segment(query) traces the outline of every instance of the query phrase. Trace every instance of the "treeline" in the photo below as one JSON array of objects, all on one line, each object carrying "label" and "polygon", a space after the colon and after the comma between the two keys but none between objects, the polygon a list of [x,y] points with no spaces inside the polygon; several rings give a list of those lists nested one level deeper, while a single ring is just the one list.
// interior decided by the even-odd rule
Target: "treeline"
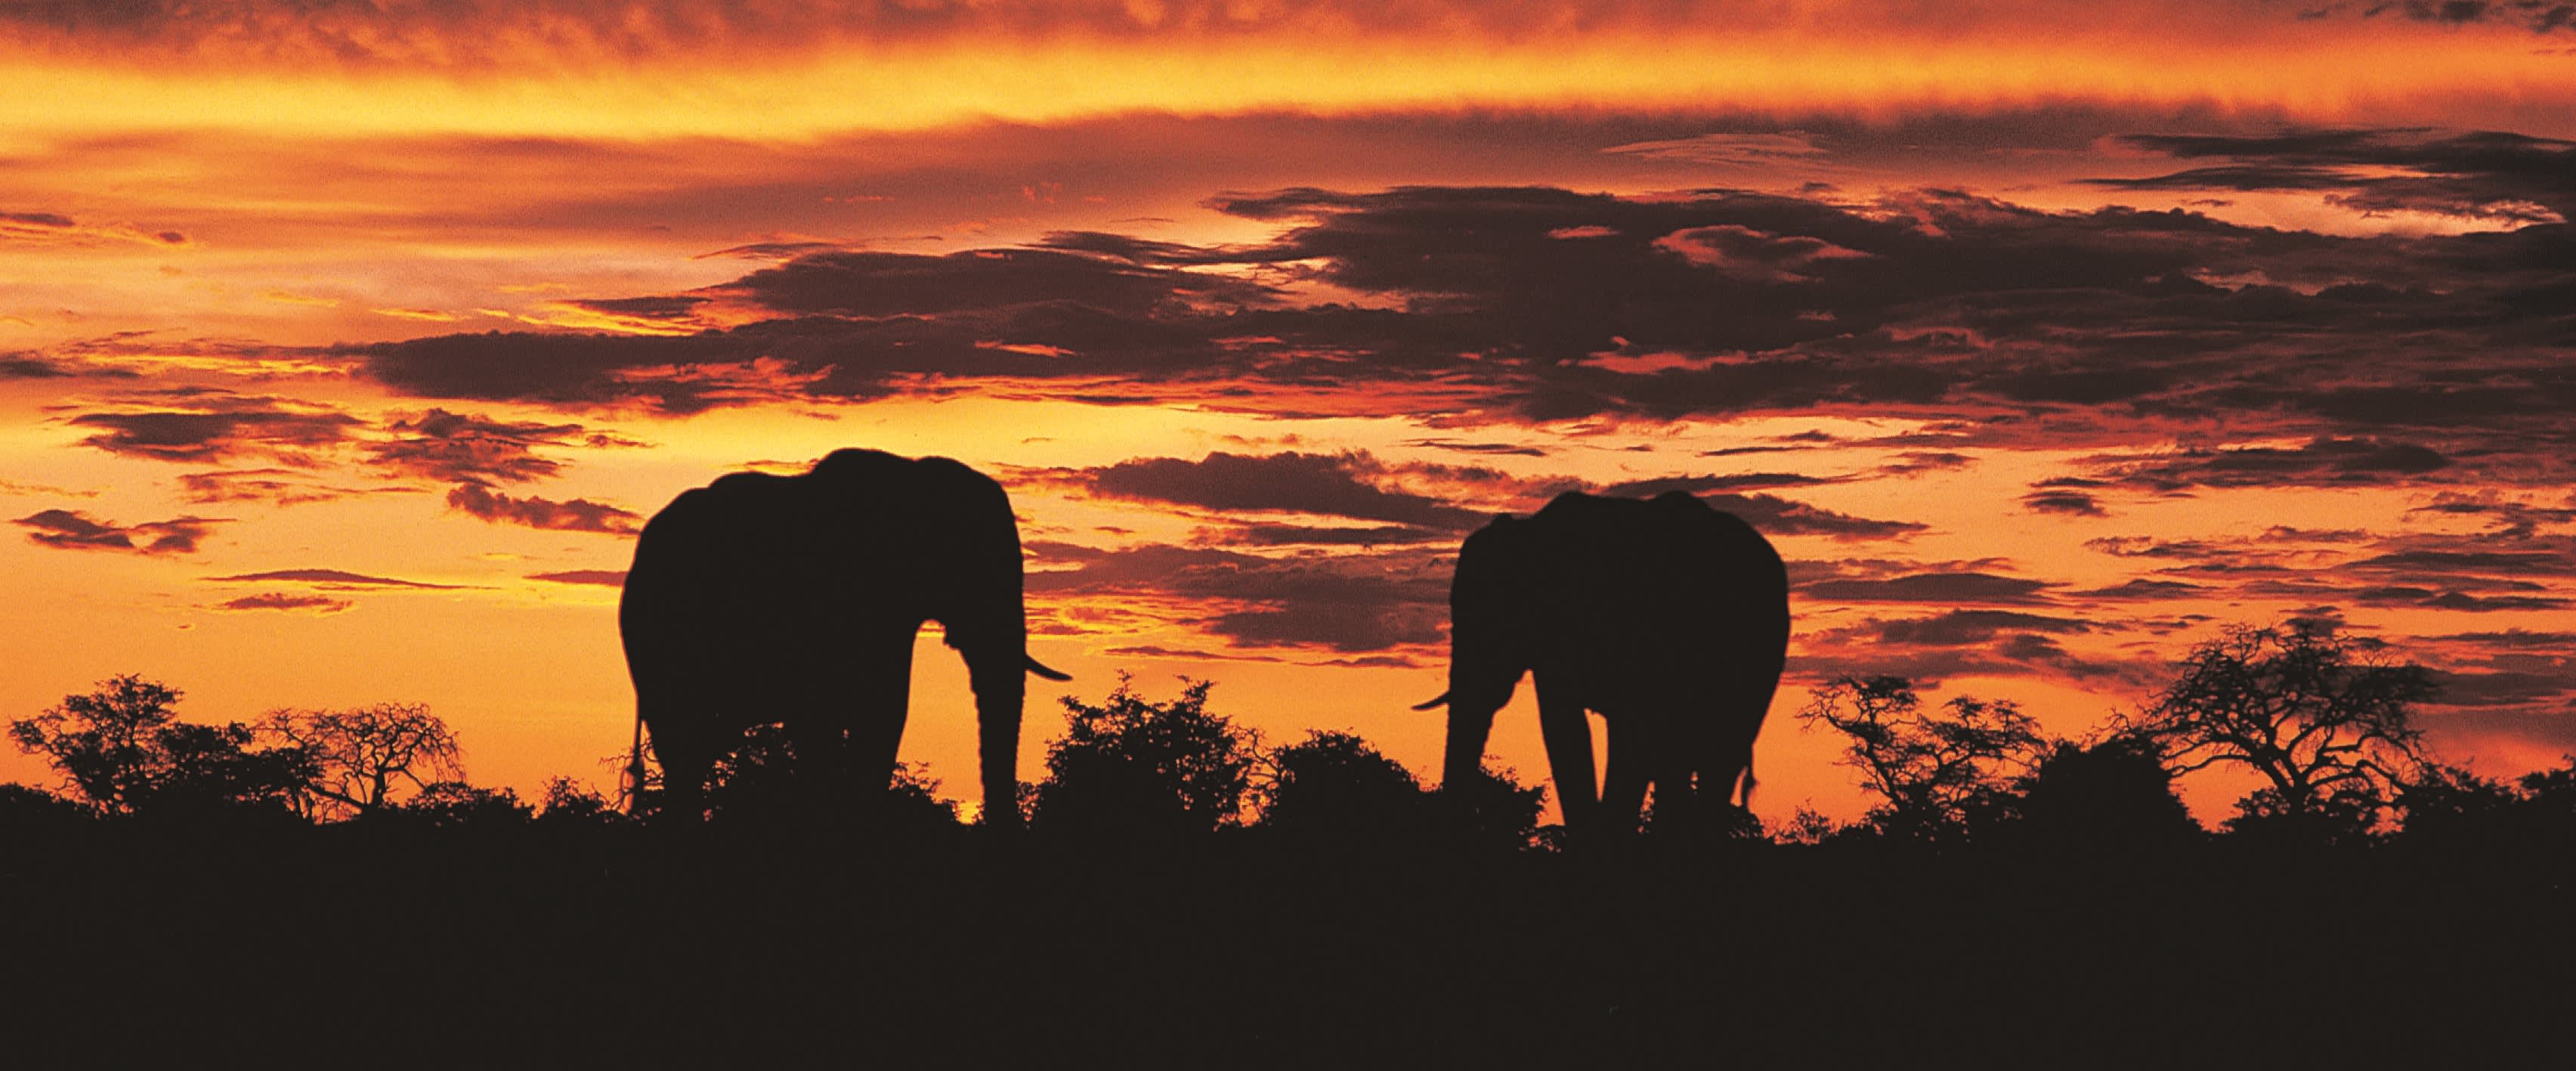
[{"label": "treeline", "polygon": [[[1774,827],[1739,809],[1702,836],[1731,845],[1885,846],[1940,853],[1992,848],[2071,852],[2153,851],[2206,843],[2325,848],[2391,843],[2501,849],[2576,843],[2576,762],[2501,782],[2443,763],[2425,747],[2413,708],[2436,694],[2428,672],[2318,623],[2235,629],[2193,651],[2155,700],[2083,739],[2052,738],[2012,702],[1962,696],[1928,707],[1904,677],[1851,675],[1828,681],[1796,717],[1836,733],[1876,805],[1848,825],[1804,809]],[[0,785],[0,829],[74,831],[100,822],[362,829],[615,829],[652,817],[658,792],[630,802],[559,776],[534,800],[468,783],[454,732],[419,704],[273,712],[253,724],[201,725],[176,720],[177,690],[129,674],[8,727],[13,742],[61,774],[62,791]],[[1353,733],[1320,730],[1276,746],[1208,707],[1212,683],[1194,680],[1164,703],[1141,697],[1125,679],[1099,704],[1064,698],[1069,731],[1049,747],[1041,780],[1022,783],[1016,805],[1034,836],[1066,842],[1180,843],[1243,832],[1313,846],[1456,846],[1498,852],[1565,850],[1563,828],[1540,825],[1548,790],[1497,769],[1470,785],[1433,787]],[[778,828],[836,809],[799,788],[787,734],[763,725],[716,765],[706,798],[716,829]],[[923,769],[899,765],[883,797],[848,801],[831,818],[889,836],[958,836],[969,823]],[[2173,789],[2175,776],[2222,764],[2254,771],[2263,780],[2214,834],[2193,820]],[[1642,838],[1660,844],[1649,806]]]}]

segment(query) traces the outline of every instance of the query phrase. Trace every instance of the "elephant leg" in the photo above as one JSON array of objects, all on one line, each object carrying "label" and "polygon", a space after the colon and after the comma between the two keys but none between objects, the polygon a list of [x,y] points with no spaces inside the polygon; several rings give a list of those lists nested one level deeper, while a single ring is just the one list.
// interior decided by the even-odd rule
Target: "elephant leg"
[{"label": "elephant leg", "polygon": [[1562,683],[1552,686],[1553,677],[1543,671],[1532,675],[1538,698],[1543,739],[1566,830],[1577,835],[1587,832],[1600,820],[1597,813],[1600,803],[1595,780],[1593,750],[1584,702],[1566,693]]},{"label": "elephant leg", "polygon": [[1652,774],[1658,830],[1686,837],[1695,834],[1706,825],[1707,785],[1695,783],[1691,748],[1674,747],[1661,756]]},{"label": "elephant leg", "polygon": [[659,810],[664,822],[685,826],[698,824],[705,817],[705,785],[715,756],[713,728],[716,718],[711,708],[695,707],[665,699],[639,697],[639,712],[646,722],[650,747],[661,774]]},{"label": "elephant leg", "polygon": [[[1648,734],[1631,720],[1607,719],[1608,753],[1602,798],[1600,818],[1606,828],[1619,833],[1633,833],[1637,828],[1648,785],[1647,769],[1644,757],[1652,752],[1651,742],[1643,738]],[[1663,787],[1657,784],[1658,812],[1662,809]]]},{"label": "elephant leg", "polygon": [[915,634],[908,633],[898,636],[891,635],[873,644],[860,663],[861,675],[854,683],[855,701],[849,732],[849,778],[863,810],[881,814],[907,720]]}]

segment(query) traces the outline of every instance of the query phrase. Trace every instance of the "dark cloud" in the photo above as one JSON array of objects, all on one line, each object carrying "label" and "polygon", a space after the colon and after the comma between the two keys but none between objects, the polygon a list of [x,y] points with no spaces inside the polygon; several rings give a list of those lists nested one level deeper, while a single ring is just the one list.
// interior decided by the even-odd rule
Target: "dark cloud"
[{"label": "dark cloud", "polygon": [[1459,507],[1431,496],[1388,489],[1389,469],[1363,453],[1321,454],[1289,453],[1255,456],[1218,452],[1196,461],[1178,458],[1139,458],[1073,475],[1094,496],[1132,501],[1159,502],[1229,511],[1293,512],[1446,531],[1464,530],[1488,520],[1487,514]]},{"label": "dark cloud", "polygon": [[1714,494],[1700,496],[1710,507],[1735,515],[1768,536],[1817,535],[1844,541],[1893,538],[1923,530],[1928,526],[1915,522],[1880,520],[1844,514],[1764,494]]},{"label": "dark cloud", "polygon": [[186,499],[197,502],[267,501],[288,505],[340,499],[380,493],[402,493],[408,489],[375,486],[362,488],[329,483],[313,472],[279,468],[244,469],[185,473],[177,477]]},{"label": "dark cloud", "polygon": [[1225,531],[1217,537],[1228,543],[1252,546],[1368,546],[1457,542],[1460,537],[1455,531],[1382,525],[1359,527],[1336,527],[1256,523],[1243,524]]},{"label": "dark cloud", "polygon": [[1215,548],[1150,545],[1118,550],[1102,550],[1035,540],[1026,546],[1036,566],[1025,579],[1031,595],[1111,597],[1170,601],[1173,615],[1246,648],[1317,647],[1346,653],[1381,651],[1397,645],[1437,643],[1447,620],[1448,572],[1443,558],[1425,551],[1407,549],[1368,554],[1305,554],[1274,558]]},{"label": "dark cloud", "polygon": [[583,499],[560,502],[537,497],[514,497],[496,492],[483,485],[468,483],[452,488],[446,497],[448,506],[484,520],[549,530],[629,535],[639,532],[643,518],[628,510]]},{"label": "dark cloud", "polygon": [[[2266,136],[2192,135],[2138,135],[2123,139],[2132,145],[2186,159],[2224,158],[2231,161],[2146,178],[2091,180],[2098,184],[2127,189],[2325,192],[2329,201],[2370,212],[2406,210],[2519,223],[2565,223],[2576,204],[2576,142],[2491,131],[2466,132],[2378,129],[2302,130]],[[2576,11],[2576,5],[2560,4],[2561,11]]]},{"label": "dark cloud", "polygon": [[2088,590],[2072,593],[2078,596],[2091,599],[2157,601],[2169,599],[2197,597],[2210,594],[2210,589],[2201,585],[2165,579],[2133,578],[2115,586]]},{"label": "dark cloud", "polygon": [[195,553],[214,525],[225,523],[227,519],[188,516],[127,526],[94,519],[81,511],[48,509],[11,522],[29,530],[29,539],[37,544],[62,549],[125,551],[152,555]]},{"label": "dark cloud", "polygon": [[21,353],[0,355],[0,379],[48,379],[72,377],[81,374],[61,363]]},{"label": "dark cloud", "polygon": [[1434,449],[1473,454],[1542,457],[1546,456],[1546,451],[1530,446],[1488,442],[1466,442],[1444,439],[1417,439],[1404,443],[1407,447]]},{"label": "dark cloud", "polygon": [[306,568],[212,577],[209,581],[226,583],[291,582],[308,584],[323,590],[401,589],[460,590],[462,586],[379,577],[331,569]]},{"label": "dark cloud", "polygon": [[2415,21],[2454,25],[2490,22],[2526,27],[2539,34],[2576,29],[2576,4],[2561,0],[2370,0],[2362,5],[2348,2],[2327,5],[2314,11],[2317,17],[2358,9],[2363,17],[2393,16]]},{"label": "dark cloud", "polygon": [[1270,655],[1235,652],[1222,652],[1191,648],[1176,648],[1149,644],[1112,647],[1102,653],[1109,656],[1192,661],[1222,661],[1279,662],[1284,660]]},{"label": "dark cloud", "polygon": [[2501,497],[2489,492],[2481,494],[2443,493],[2429,504],[2415,508],[2410,513],[2474,517],[2488,521],[2496,535],[2511,538],[2522,538],[2534,535],[2543,527],[2567,524],[2576,520],[2576,508],[2554,507]]},{"label": "dark cloud", "polygon": [[[1215,209],[1279,226],[1266,242],[1210,247],[1098,232],[1053,235],[1045,248],[973,250],[942,256],[834,249],[803,253],[702,292],[620,298],[601,309],[678,316],[704,298],[753,317],[734,326],[669,336],[517,332],[433,337],[343,350],[379,383],[418,396],[693,412],[724,406],[1000,391],[1103,404],[1179,404],[1272,415],[1425,416],[1451,429],[1526,421],[1672,419],[1787,413],[1915,417],[1938,422],[1884,446],[1916,450],[1915,467],[1955,463],[1969,447],[2103,450],[2084,474],[2120,491],[2406,482],[2550,488],[2576,481],[2576,273],[2576,230],[2558,223],[2472,234],[2344,236],[2239,225],[2184,211],[2045,211],[1954,191],[1909,191],[1862,204],[1811,195],[1718,190],[1635,199],[1546,188],[1398,188],[1374,192],[1299,189],[1221,196]],[[2338,155],[2367,172],[2397,149],[2532,185],[2550,181],[2558,146],[2470,137],[2294,130],[2264,138],[2157,135],[2159,152]],[[2102,488],[2038,488],[2030,508],[2073,514],[2104,507]],[[1422,445],[1465,452],[1526,452],[1464,435]]]},{"label": "dark cloud", "polygon": [[217,404],[204,410],[84,413],[68,420],[75,427],[102,429],[82,439],[83,444],[112,453],[168,461],[216,461],[249,454],[301,461],[312,451],[345,443],[361,422],[343,413],[292,408],[265,400],[218,396],[207,400]]},{"label": "dark cloud", "polygon": [[2094,626],[2082,620],[2009,611],[1985,610],[1954,610],[1929,618],[1898,619],[1871,622],[1878,639],[1884,642],[1928,646],[1962,646],[1989,643],[2001,632],[2086,633],[2094,631]]},{"label": "dark cloud", "polygon": [[1596,492],[1605,496],[1647,498],[1674,491],[1697,495],[1713,491],[1729,492],[1762,489],[1809,486],[1843,482],[1839,479],[1790,473],[1749,473],[1743,474],[1668,477],[1631,481],[1602,487]]},{"label": "dark cloud", "polygon": [[522,482],[555,476],[561,469],[561,463],[535,454],[536,448],[578,445],[586,433],[581,425],[501,421],[434,408],[419,416],[394,420],[387,426],[388,439],[369,446],[372,462],[393,472],[443,482],[503,481]]},{"label": "dark cloud", "polygon": [[2254,447],[2177,451],[2145,458],[2099,459],[2103,482],[2168,493],[2193,489],[2374,484],[2393,479],[2433,474],[2452,466],[2450,459],[2423,445],[2392,440],[2320,437],[2296,448]]},{"label": "dark cloud", "polygon": [[2019,605],[2046,603],[2043,593],[2052,586],[2049,582],[1980,572],[1926,572],[1880,578],[1836,578],[1820,580],[1797,586],[1800,594],[1809,600],[1868,602],[1922,602],[1962,604]]},{"label": "dark cloud", "polygon": [[2035,489],[2021,498],[2024,509],[2034,512],[2100,517],[2109,515],[2094,495],[2084,491],[2061,487]]},{"label": "dark cloud", "polygon": [[322,595],[278,593],[271,592],[239,597],[216,605],[218,609],[237,611],[268,610],[312,610],[324,613],[335,613],[349,608],[354,604],[349,601]]},{"label": "dark cloud", "polygon": [[590,585],[622,588],[626,575],[626,570],[570,570],[527,575],[528,579],[571,585]]}]

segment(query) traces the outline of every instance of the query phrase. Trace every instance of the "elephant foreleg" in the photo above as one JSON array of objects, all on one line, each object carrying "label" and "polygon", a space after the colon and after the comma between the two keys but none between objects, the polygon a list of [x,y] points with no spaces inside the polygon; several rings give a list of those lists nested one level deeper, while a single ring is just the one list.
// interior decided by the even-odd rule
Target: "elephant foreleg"
[{"label": "elephant foreleg", "polygon": [[[1641,728],[1628,721],[1610,718],[1607,727],[1608,751],[1600,817],[1606,828],[1621,833],[1633,833],[1637,828],[1648,785],[1647,769],[1641,757],[1651,750],[1651,742],[1639,738],[1645,735]],[[1658,805],[1661,809],[1663,790],[1658,783]]]},{"label": "elephant foreleg", "polygon": [[849,732],[850,789],[862,810],[881,814],[907,720],[915,634],[884,637],[862,652]]},{"label": "elephant foreleg", "polygon": [[1600,802],[1596,786],[1592,740],[1585,707],[1580,700],[1566,694],[1562,683],[1551,685],[1553,678],[1543,671],[1532,676],[1539,703],[1542,735],[1565,826],[1571,832],[1589,831],[1599,820],[1597,813]]}]

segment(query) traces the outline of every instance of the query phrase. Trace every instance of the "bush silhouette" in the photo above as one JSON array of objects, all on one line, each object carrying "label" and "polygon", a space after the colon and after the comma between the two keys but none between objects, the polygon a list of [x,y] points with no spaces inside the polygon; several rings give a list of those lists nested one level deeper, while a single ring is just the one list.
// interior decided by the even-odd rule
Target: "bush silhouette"
[{"label": "bush silhouette", "polygon": [[2011,797],[2001,804],[2002,815],[1994,836],[2008,844],[2060,852],[2115,852],[2178,846],[2198,839],[2204,834],[2172,787],[2172,774],[2163,767],[2153,743],[2131,736],[2116,736],[2090,746],[2061,741],[2053,745],[2028,774],[2013,782]]},{"label": "bush silhouette", "polygon": [[1375,750],[1367,741],[1351,733],[1317,730],[1302,741],[1270,751],[1263,759],[1270,776],[1258,789],[1261,828],[1300,838],[1365,842],[1416,837],[1429,830],[1435,813],[1434,800],[1411,771]]},{"label": "bush silhouette", "polygon": [[1206,833],[1241,823],[1259,743],[1254,734],[1205,709],[1212,682],[1185,680],[1181,696],[1164,703],[1149,702],[1134,691],[1125,675],[1099,706],[1068,696],[1062,700],[1069,722],[1067,735],[1051,745],[1045,760],[1049,776],[1035,786],[1029,809],[1032,829],[1095,836],[1154,838]]}]

